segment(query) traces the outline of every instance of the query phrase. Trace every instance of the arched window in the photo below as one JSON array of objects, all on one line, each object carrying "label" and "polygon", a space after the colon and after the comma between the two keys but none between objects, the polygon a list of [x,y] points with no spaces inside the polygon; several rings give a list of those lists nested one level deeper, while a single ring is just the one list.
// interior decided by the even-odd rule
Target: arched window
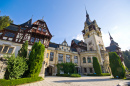
[{"label": "arched window", "polygon": [[89,56],[87,59],[88,63],[91,63],[91,58]]},{"label": "arched window", "polygon": [[83,63],[86,63],[86,59],[87,58],[83,57]]}]

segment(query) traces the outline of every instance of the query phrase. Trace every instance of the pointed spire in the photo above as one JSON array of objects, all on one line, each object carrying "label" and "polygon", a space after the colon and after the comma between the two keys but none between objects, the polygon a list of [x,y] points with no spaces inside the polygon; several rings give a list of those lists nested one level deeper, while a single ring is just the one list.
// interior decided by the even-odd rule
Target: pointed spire
[{"label": "pointed spire", "polygon": [[114,40],[113,39],[109,32],[108,31],[110,38],[110,40]]}]

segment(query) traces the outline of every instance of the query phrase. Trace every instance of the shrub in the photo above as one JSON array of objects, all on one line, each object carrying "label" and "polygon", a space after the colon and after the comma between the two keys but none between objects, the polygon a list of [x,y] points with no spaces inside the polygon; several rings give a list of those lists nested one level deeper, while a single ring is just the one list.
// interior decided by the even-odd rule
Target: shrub
[{"label": "shrub", "polygon": [[81,77],[81,75],[77,74],[71,74],[71,77]]},{"label": "shrub", "polygon": [[60,76],[67,77],[81,77],[81,75],[77,74],[56,74],[56,76]]},{"label": "shrub", "polygon": [[0,86],[11,86],[14,85],[12,86],[17,85],[27,83],[37,81],[42,80],[42,77],[34,77],[36,78],[32,77],[30,78],[23,78],[12,80],[10,80],[0,79]]},{"label": "shrub", "polygon": [[107,73],[103,73],[99,74],[87,74],[87,76],[111,76],[111,74]]},{"label": "shrub", "polygon": [[95,57],[93,57],[93,64],[94,70],[96,74],[101,74],[102,73],[100,65],[97,58]]},{"label": "shrub", "polygon": [[118,75],[118,78],[125,78],[125,68],[121,61],[119,56],[118,56],[116,52],[110,52],[109,55],[110,67],[111,67],[112,75],[115,77],[113,78],[117,78]]},{"label": "shrub", "polygon": [[22,47],[18,52],[18,56],[26,58],[27,56],[28,45],[28,41],[26,41],[22,46]]},{"label": "shrub", "polygon": [[71,62],[68,62],[64,63],[58,63],[57,66],[57,70],[59,74],[61,69],[63,72],[64,70],[65,75],[66,74],[70,73],[69,74],[75,73],[76,68],[74,67],[77,66],[73,63]]},{"label": "shrub", "polygon": [[4,57],[8,60],[7,63],[7,68],[4,76],[6,80],[7,79],[16,79],[20,78],[27,69],[28,67],[26,63],[26,59],[18,56],[16,57],[15,57],[14,53],[13,56],[12,54],[10,58],[9,56]]},{"label": "shrub", "polygon": [[29,73],[28,75],[32,77],[38,77],[39,74],[41,70],[43,61],[44,57],[43,59],[44,53],[45,48],[43,44],[40,43],[42,42],[38,42],[38,44],[36,41],[32,47],[32,50],[29,56],[29,71],[28,69]]}]

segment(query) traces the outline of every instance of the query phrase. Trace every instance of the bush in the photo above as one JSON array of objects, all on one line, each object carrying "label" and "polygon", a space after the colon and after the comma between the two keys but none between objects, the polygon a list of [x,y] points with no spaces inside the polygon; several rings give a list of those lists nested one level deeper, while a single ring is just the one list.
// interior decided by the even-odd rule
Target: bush
[{"label": "bush", "polygon": [[81,77],[81,75],[77,74],[71,74],[71,77]]},{"label": "bush", "polygon": [[43,55],[44,57],[44,52],[45,48],[43,44],[41,44],[40,40],[37,44],[37,42],[33,43],[35,44],[33,45],[31,50],[32,50],[29,56],[29,64],[28,62],[29,67],[28,74],[29,72],[28,76],[33,77],[38,77],[42,67],[43,59],[44,61]]},{"label": "bush", "polygon": [[71,62],[68,62],[64,63],[58,63],[57,66],[57,70],[59,74],[61,69],[63,72],[64,70],[65,75],[66,74],[70,73],[69,74],[75,73],[76,68],[74,67],[77,66],[73,63]]},{"label": "bush", "polygon": [[115,77],[113,78],[118,78],[116,77],[121,78],[125,78],[125,68],[121,61],[119,56],[118,56],[116,52],[110,52],[109,55],[110,67],[111,67],[112,75]]},{"label": "bush", "polygon": [[22,46],[22,47],[18,52],[18,56],[26,58],[27,56],[28,45],[28,41],[26,41]]},{"label": "bush", "polygon": [[87,74],[87,76],[111,76],[111,74],[107,73],[103,73],[99,74]]},{"label": "bush", "polygon": [[7,63],[7,68],[4,76],[6,80],[7,79],[16,79],[21,78],[21,77],[23,74],[28,68],[27,64],[26,63],[26,59],[18,56],[16,57],[15,57],[14,53],[13,55],[10,56],[12,57],[6,56],[4,57],[8,60]]},{"label": "bush", "polygon": [[56,76],[60,76],[67,77],[81,77],[81,75],[77,74],[56,74]]},{"label": "bush", "polygon": [[9,86],[22,84],[36,81],[42,80],[42,77],[36,77],[34,78],[23,78],[12,80],[10,80],[0,79],[0,86]]},{"label": "bush", "polygon": [[100,65],[97,58],[95,57],[93,57],[93,64],[94,70],[96,74],[101,74],[102,73]]}]

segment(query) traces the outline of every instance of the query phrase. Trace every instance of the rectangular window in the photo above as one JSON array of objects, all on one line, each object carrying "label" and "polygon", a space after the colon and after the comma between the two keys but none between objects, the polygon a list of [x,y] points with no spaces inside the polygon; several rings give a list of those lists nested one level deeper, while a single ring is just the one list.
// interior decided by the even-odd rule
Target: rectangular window
[{"label": "rectangular window", "polygon": [[74,56],[74,63],[78,63],[78,57],[76,56]]},{"label": "rectangular window", "polygon": [[58,54],[58,61],[64,62],[63,61],[63,54]]},{"label": "rectangular window", "polygon": [[13,50],[13,48],[9,48],[8,53],[11,54]]},{"label": "rectangular window", "polygon": [[47,29],[43,28],[43,32],[46,32],[46,30]]},{"label": "rectangular window", "polygon": [[36,38],[35,42],[39,42],[39,38]]},{"label": "rectangular window", "polygon": [[93,73],[92,68],[90,68],[90,73]]},{"label": "rectangular window", "polygon": [[3,50],[3,53],[6,53],[9,47],[10,46],[5,46]]},{"label": "rectangular window", "polygon": [[66,62],[70,62],[70,55],[66,55]]},{"label": "rectangular window", "polygon": [[35,38],[33,37],[31,37],[31,42],[34,42]]},{"label": "rectangular window", "polygon": [[30,49],[29,52],[29,56],[31,52],[31,51]]},{"label": "rectangular window", "polygon": [[42,31],[42,28],[39,27],[38,30],[41,31]]},{"label": "rectangular window", "polygon": [[49,53],[48,52],[46,58],[48,58]]},{"label": "rectangular window", "polygon": [[84,67],[84,73],[88,72],[87,71],[86,67],[85,69]]},{"label": "rectangular window", "polygon": [[50,52],[50,61],[53,61],[54,53],[55,52]]},{"label": "rectangular window", "polygon": [[3,46],[0,46],[0,53],[2,50]]},{"label": "rectangular window", "polygon": [[13,37],[16,35],[13,33],[9,32],[5,32],[5,36],[8,37],[14,38]]},{"label": "rectangular window", "polygon": [[87,59],[88,63],[91,63],[91,58],[89,56]]}]

